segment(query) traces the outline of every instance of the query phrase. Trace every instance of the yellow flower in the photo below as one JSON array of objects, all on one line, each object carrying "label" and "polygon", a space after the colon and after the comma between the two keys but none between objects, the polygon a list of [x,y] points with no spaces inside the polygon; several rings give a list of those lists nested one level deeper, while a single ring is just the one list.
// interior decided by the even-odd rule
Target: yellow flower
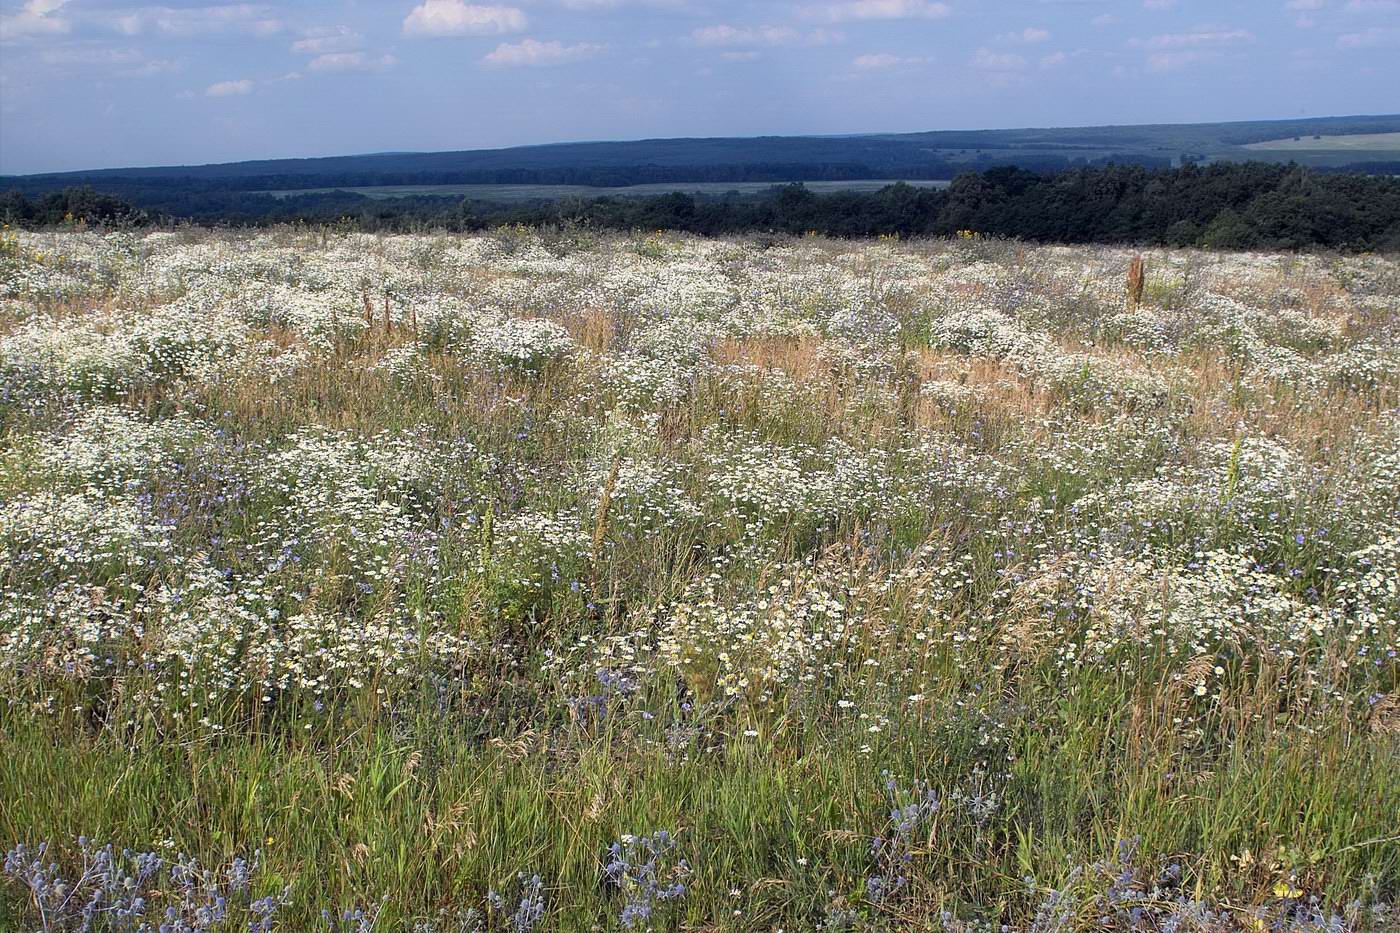
[{"label": "yellow flower", "polygon": [[1303,893],[1301,890],[1284,881],[1277,881],[1273,888],[1274,897],[1291,899],[1301,897]]}]

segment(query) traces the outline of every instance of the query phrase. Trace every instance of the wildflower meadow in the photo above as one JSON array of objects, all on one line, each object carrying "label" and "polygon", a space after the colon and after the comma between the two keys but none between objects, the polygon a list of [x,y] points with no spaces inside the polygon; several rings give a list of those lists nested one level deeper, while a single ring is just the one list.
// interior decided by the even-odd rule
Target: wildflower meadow
[{"label": "wildflower meadow", "polygon": [[854,241],[505,228],[482,235],[377,235],[299,225],[260,231],[6,232],[0,264],[0,930],[124,931],[1009,931],[1395,931],[1400,922],[1400,257],[1148,251],[1139,302],[1125,295],[1130,249],[1034,246],[990,238]]}]

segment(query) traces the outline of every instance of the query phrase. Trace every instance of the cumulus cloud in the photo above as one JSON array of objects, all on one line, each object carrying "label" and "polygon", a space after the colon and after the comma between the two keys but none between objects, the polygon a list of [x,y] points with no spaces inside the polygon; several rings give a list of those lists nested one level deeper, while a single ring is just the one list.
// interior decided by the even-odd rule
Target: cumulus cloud
[{"label": "cumulus cloud", "polygon": [[1147,70],[1158,73],[1164,73],[1181,69],[1219,56],[1217,54],[1199,50],[1156,51],[1146,58]]},{"label": "cumulus cloud", "polygon": [[1000,41],[1013,43],[1034,44],[1047,41],[1052,35],[1046,28],[1028,27],[1024,29],[1004,34],[998,37]]},{"label": "cumulus cloud", "polygon": [[44,50],[40,56],[40,60],[49,65],[96,65],[127,66],[141,63],[145,57],[139,50],[128,48],[75,47],[59,47]]},{"label": "cumulus cloud", "polygon": [[1326,0],[1289,0],[1284,6],[1285,10],[1293,14],[1295,25],[1301,28],[1310,28],[1316,25],[1317,21],[1313,14],[1322,10],[1326,7]]},{"label": "cumulus cloud", "polygon": [[1149,49],[1166,49],[1197,45],[1232,45],[1237,42],[1252,42],[1254,38],[1253,32],[1247,32],[1243,29],[1201,29],[1196,32],[1170,32],[1164,35],[1155,35],[1146,42]]},{"label": "cumulus cloud", "polygon": [[738,27],[728,24],[717,24],[694,29],[691,33],[692,40],[699,45],[712,46],[723,46],[765,44],[778,44],[795,39],[797,32],[790,27],[767,26],[755,27]]},{"label": "cumulus cloud", "polygon": [[118,71],[119,75],[125,77],[144,77],[177,72],[182,70],[184,66],[181,62],[168,59],[147,59],[142,62],[129,68]]},{"label": "cumulus cloud", "polygon": [[560,0],[560,4],[567,9],[586,12],[602,10],[612,10],[627,6],[639,6],[663,9],[683,10],[689,6],[689,0]]},{"label": "cumulus cloud", "polygon": [[262,36],[272,36],[280,33],[286,28],[270,6],[259,4],[222,4],[203,7],[150,6],[99,16],[99,21],[125,35],[132,36],[150,33],[178,37],[185,37],[226,32],[232,32]]},{"label": "cumulus cloud", "polygon": [[874,53],[857,56],[852,61],[852,67],[859,71],[874,71],[887,70],[909,65],[920,64],[928,60],[921,57],[903,57],[888,53]]},{"label": "cumulus cloud", "polygon": [[515,43],[501,43],[497,48],[482,59],[485,64],[502,67],[543,66],[564,64],[593,57],[602,52],[604,46],[588,43],[565,45],[557,41],[542,42],[534,39],[527,38]]},{"label": "cumulus cloud", "polygon": [[116,32],[126,36],[161,35],[181,38],[222,33],[269,36],[281,33],[286,26],[270,5],[251,3],[230,3],[199,6],[136,5],[132,4],[88,5],[72,10],[72,17],[57,15],[70,5],[68,0],[29,0],[16,15],[0,15],[0,36],[7,40],[24,36],[55,35],[69,32],[77,25]]},{"label": "cumulus cloud", "polygon": [[367,73],[384,71],[397,64],[397,60],[393,55],[387,54],[377,56],[361,51],[328,53],[318,56],[308,63],[307,70],[314,73],[330,74],[339,73]]},{"label": "cumulus cloud", "polygon": [[1255,38],[1253,34],[1241,29],[1206,29],[1192,32],[1156,35],[1144,40],[1133,40],[1132,44],[1136,47],[1152,49],[1167,49],[1201,47],[1214,47],[1251,42]]},{"label": "cumulus cloud", "polygon": [[1344,34],[1338,37],[1336,44],[1338,48],[1347,50],[1381,48],[1400,47],[1400,28],[1372,27],[1363,31]]},{"label": "cumulus cloud", "polygon": [[800,31],[788,26],[767,25],[750,27],[738,27],[728,24],[719,24],[692,29],[691,40],[699,45],[713,47],[754,46],[772,46],[802,44],[818,45],[836,41],[840,38],[837,34],[824,30]]},{"label": "cumulus cloud", "polygon": [[980,70],[996,72],[1006,72],[1022,70],[1027,66],[1026,59],[1019,55],[1009,53],[1005,54],[997,53],[985,48],[979,48],[972,56],[971,65]]},{"label": "cumulus cloud", "polygon": [[102,47],[85,45],[50,48],[41,52],[40,59],[45,64],[59,68],[95,68],[117,77],[140,77],[172,72],[180,69],[179,63],[169,60],[148,58],[142,51],[132,48]]},{"label": "cumulus cloud", "polygon": [[889,53],[876,53],[858,56],[852,60],[853,67],[859,70],[878,70],[891,68],[896,66],[902,61],[899,57]]},{"label": "cumulus cloud", "polygon": [[304,37],[292,43],[291,51],[304,54],[317,55],[354,51],[363,44],[363,36],[343,25],[311,31]]},{"label": "cumulus cloud", "polygon": [[[1342,12],[1349,14],[1400,13],[1400,0],[1348,0],[1340,6]],[[1287,12],[1297,14],[1300,22],[1305,21],[1310,25],[1315,22],[1310,14],[1319,13],[1333,7],[1331,0],[1286,0],[1282,6]]]},{"label": "cumulus cloud", "polygon": [[205,95],[209,97],[224,97],[246,95],[251,93],[254,87],[254,81],[247,79],[241,79],[218,82],[206,88]]},{"label": "cumulus cloud", "polygon": [[953,10],[948,4],[937,0],[844,0],[844,2],[829,3],[806,8],[809,15],[835,22],[875,20],[921,19],[939,19],[949,16]]},{"label": "cumulus cloud", "polygon": [[460,0],[426,0],[414,8],[405,19],[402,27],[405,35],[422,37],[484,35],[496,35],[522,31],[528,24],[527,16],[520,9],[508,6],[467,4]]},{"label": "cumulus cloud", "polygon": [[68,20],[56,15],[69,0],[30,0],[20,8],[18,13],[0,16],[0,41],[10,41],[33,36],[53,35],[67,33],[71,27]]},{"label": "cumulus cloud", "polygon": [[1145,63],[1148,70],[1157,73],[1166,73],[1219,58],[1230,47],[1253,42],[1256,36],[1242,29],[1202,29],[1190,32],[1157,35],[1146,39],[1134,39],[1129,42],[1130,47],[1149,51]]}]

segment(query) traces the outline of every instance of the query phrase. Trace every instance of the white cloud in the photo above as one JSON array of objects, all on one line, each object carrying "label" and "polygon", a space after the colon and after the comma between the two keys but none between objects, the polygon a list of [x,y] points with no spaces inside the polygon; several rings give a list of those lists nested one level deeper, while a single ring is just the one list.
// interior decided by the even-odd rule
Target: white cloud
[{"label": "white cloud", "polygon": [[1176,4],[1176,0],[1143,0],[1143,8],[1152,11],[1166,11],[1175,8]]},{"label": "white cloud", "polygon": [[1046,69],[1058,67],[1067,63],[1069,59],[1069,55],[1062,51],[1058,51],[1046,55],[1041,58],[1039,62],[1039,66]]},{"label": "white cloud", "polygon": [[1211,47],[1242,43],[1253,41],[1254,37],[1252,33],[1238,29],[1218,29],[1214,30],[1199,30],[1194,32],[1156,35],[1144,40],[1132,40],[1132,46],[1151,49],[1170,49],[1200,47]]},{"label": "white cloud", "polygon": [[[284,24],[268,4],[232,3],[207,6],[151,6],[115,5],[110,9],[82,10],[78,18],[83,23],[129,36],[152,34],[182,37],[228,32],[267,36],[283,32]],[[74,21],[56,14],[69,4],[69,0],[29,0],[17,14],[0,16],[0,36],[7,40],[24,36],[49,35],[67,33],[72,29]]]},{"label": "white cloud", "polygon": [[66,46],[47,49],[41,53],[40,60],[46,64],[60,68],[93,68],[105,70],[109,75],[120,77],[141,77],[177,71],[180,67],[177,62],[163,59],[148,59],[143,52],[132,48],[115,48],[91,46]]},{"label": "white cloud", "polygon": [[566,46],[557,41],[542,42],[534,39],[527,38],[517,43],[501,43],[497,48],[482,59],[485,64],[507,67],[558,65],[594,57],[603,51],[604,46],[588,43],[580,43]]},{"label": "white cloud", "polygon": [[1133,39],[1128,42],[1130,47],[1149,51],[1144,63],[1148,72],[1165,73],[1221,58],[1225,48],[1253,42],[1256,36],[1244,29],[1212,28],[1202,28],[1190,32],[1161,34],[1144,39]]},{"label": "white cloud", "polygon": [[760,56],[758,52],[750,50],[746,51],[731,50],[721,53],[720,58],[726,61],[739,62],[748,62],[757,60]]},{"label": "white cloud", "polygon": [[209,97],[223,97],[245,95],[251,93],[254,87],[254,82],[247,79],[241,79],[218,82],[209,86],[204,93]]},{"label": "white cloud", "polygon": [[520,9],[508,6],[467,4],[460,0],[426,0],[414,8],[404,20],[402,28],[406,36],[445,36],[496,35],[522,31],[528,24],[527,16]]},{"label": "white cloud", "polygon": [[1346,7],[1347,12],[1356,13],[1391,12],[1400,12],[1400,0],[1349,0]]},{"label": "white cloud", "polygon": [[756,46],[774,46],[799,44],[820,45],[840,40],[839,34],[820,29],[802,32],[791,27],[770,25],[750,27],[737,27],[726,23],[692,29],[691,40],[699,45],[713,47]]},{"label": "white cloud", "polygon": [[900,57],[887,53],[877,53],[858,56],[852,60],[852,66],[859,70],[877,70],[891,68],[897,66],[901,61]]},{"label": "white cloud", "polygon": [[148,59],[140,64],[120,72],[121,76],[128,77],[144,77],[177,72],[183,69],[182,62],[166,59]]},{"label": "white cloud", "polygon": [[1400,28],[1372,27],[1360,32],[1350,33],[1339,36],[1336,43],[1337,47],[1341,49],[1359,49],[1384,48],[1400,46]]},{"label": "white cloud", "polygon": [[363,44],[363,37],[344,25],[330,28],[315,30],[303,38],[292,43],[291,50],[298,53],[316,55],[354,51]]},{"label": "white cloud", "polygon": [[75,47],[59,47],[44,50],[40,55],[40,59],[46,64],[55,65],[93,65],[126,66],[138,64],[144,60],[144,55],[136,49],[123,48]]},{"label": "white cloud", "polygon": [[1181,69],[1216,56],[1216,53],[1207,52],[1198,50],[1157,51],[1149,55],[1146,61],[1147,70],[1158,73],[1164,73]]},{"label": "white cloud", "polygon": [[18,13],[7,15],[0,15],[0,41],[9,41],[32,36],[63,34],[71,28],[69,21],[51,14],[58,13],[69,0],[30,0],[23,5]]},{"label": "white cloud", "polygon": [[796,40],[798,32],[790,27],[769,26],[751,27],[737,27],[727,23],[695,28],[691,33],[691,39],[697,44],[707,46],[729,46],[765,44],[769,45],[782,44]]},{"label": "white cloud", "polygon": [[875,53],[858,56],[852,60],[852,66],[857,70],[866,71],[888,70],[896,67],[924,63],[926,59],[919,57],[902,57],[887,53]]},{"label": "white cloud", "polygon": [[1052,35],[1049,31],[1043,28],[1029,27],[1022,30],[997,36],[1000,41],[1013,43],[1034,44],[1047,41]]},{"label": "white cloud", "polygon": [[328,53],[318,56],[308,63],[307,70],[314,73],[330,74],[335,73],[361,73],[380,72],[388,69],[397,64],[397,59],[392,55],[375,56],[362,51]]},{"label": "white cloud", "polygon": [[910,19],[937,19],[947,17],[952,11],[948,4],[937,0],[844,0],[844,2],[830,3],[807,8],[808,15],[816,16],[831,22]]},{"label": "white cloud", "polygon": [[979,48],[974,54],[971,60],[972,66],[980,70],[998,72],[1017,71],[1025,68],[1027,64],[1026,60],[1021,56],[1016,54],[1000,54],[985,48]]},{"label": "white cloud", "polygon": [[689,6],[688,0],[560,0],[560,4],[567,9],[586,12],[590,11],[618,9],[625,6],[641,6],[664,9],[683,10]]},{"label": "white cloud", "polygon": [[141,7],[105,18],[106,24],[123,34],[131,36],[150,33],[181,37],[227,32],[235,32],[260,36],[271,36],[283,31],[284,25],[269,6],[261,4],[225,4],[206,7],[173,7],[163,6]]},{"label": "white cloud", "polygon": [[1294,24],[1300,28],[1310,28],[1317,25],[1317,19],[1311,15],[1326,8],[1327,0],[1289,0],[1284,5],[1284,9],[1288,12],[1294,14]]},{"label": "white cloud", "polygon": [[314,56],[306,65],[307,72],[322,74],[382,72],[397,65],[398,59],[391,54],[377,54],[362,49],[364,37],[345,25],[316,29],[292,44],[291,51]]}]

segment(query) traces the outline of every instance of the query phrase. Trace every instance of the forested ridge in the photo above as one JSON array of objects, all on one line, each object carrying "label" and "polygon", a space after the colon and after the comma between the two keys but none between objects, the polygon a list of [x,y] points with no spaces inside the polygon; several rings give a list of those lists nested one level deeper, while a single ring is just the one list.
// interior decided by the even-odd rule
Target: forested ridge
[{"label": "forested ridge", "polygon": [[945,191],[896,183],[874,192],[817,193],[798,183],[783,184],[758,194],[571,197],[508,205],[439,195],[374,200],[348,190],[286,197],[215,190],[182,191],[179,211],[163,202],[81,187],[35,195],[13,190],[0,195],[0,219],[18,227],[68,223],[135,225],[183,220],[226,225],[262,225],[291,222],[332,223],[370,229],[424,229],[475,230],[510,224],[593,227],[603,229],[671,229],[709,235],[755,232],[799,234],[812,231],[841,237],[950,235],[962,231],[1045,242],[1122,243],[1223,248],[1327,248],[1356,250],[1400,248],[1400,177],[1323,172],[1298,166],[1263,163],[1224,163],[1155,169],[1137,165],[1088,166],[1055,172],[1002,167],[959,175]]},{"label": "forested ridge", "polygon": [[[0,178],[0,186],[48,190],[78,184],[145,184],[155,180],[220,184],[231,189],[252,190],[407,184],[567,184],[622,185],[677,181],[780,181],[856,178],[950,179],[960,172],[1010,165],[1042,171],[1113,162],[1158,166],[1194,161],[1277,161],[1338,168],[1368,157],[1372,161],[1395,160],[1396,152],[1382,149],[1368,154],[1329,148],[1328,137],[1400,132],[1400,113],[1218,123],[1115,125],[804,136],[699,137],[570,142],[475,150],[387,152],[296,158],[271,158],[223,163],[108,168]],[[1286,139],[1318,141],[1318,149],[1295,149],[1284,155],[1242,148],[1251,144]]]}]

